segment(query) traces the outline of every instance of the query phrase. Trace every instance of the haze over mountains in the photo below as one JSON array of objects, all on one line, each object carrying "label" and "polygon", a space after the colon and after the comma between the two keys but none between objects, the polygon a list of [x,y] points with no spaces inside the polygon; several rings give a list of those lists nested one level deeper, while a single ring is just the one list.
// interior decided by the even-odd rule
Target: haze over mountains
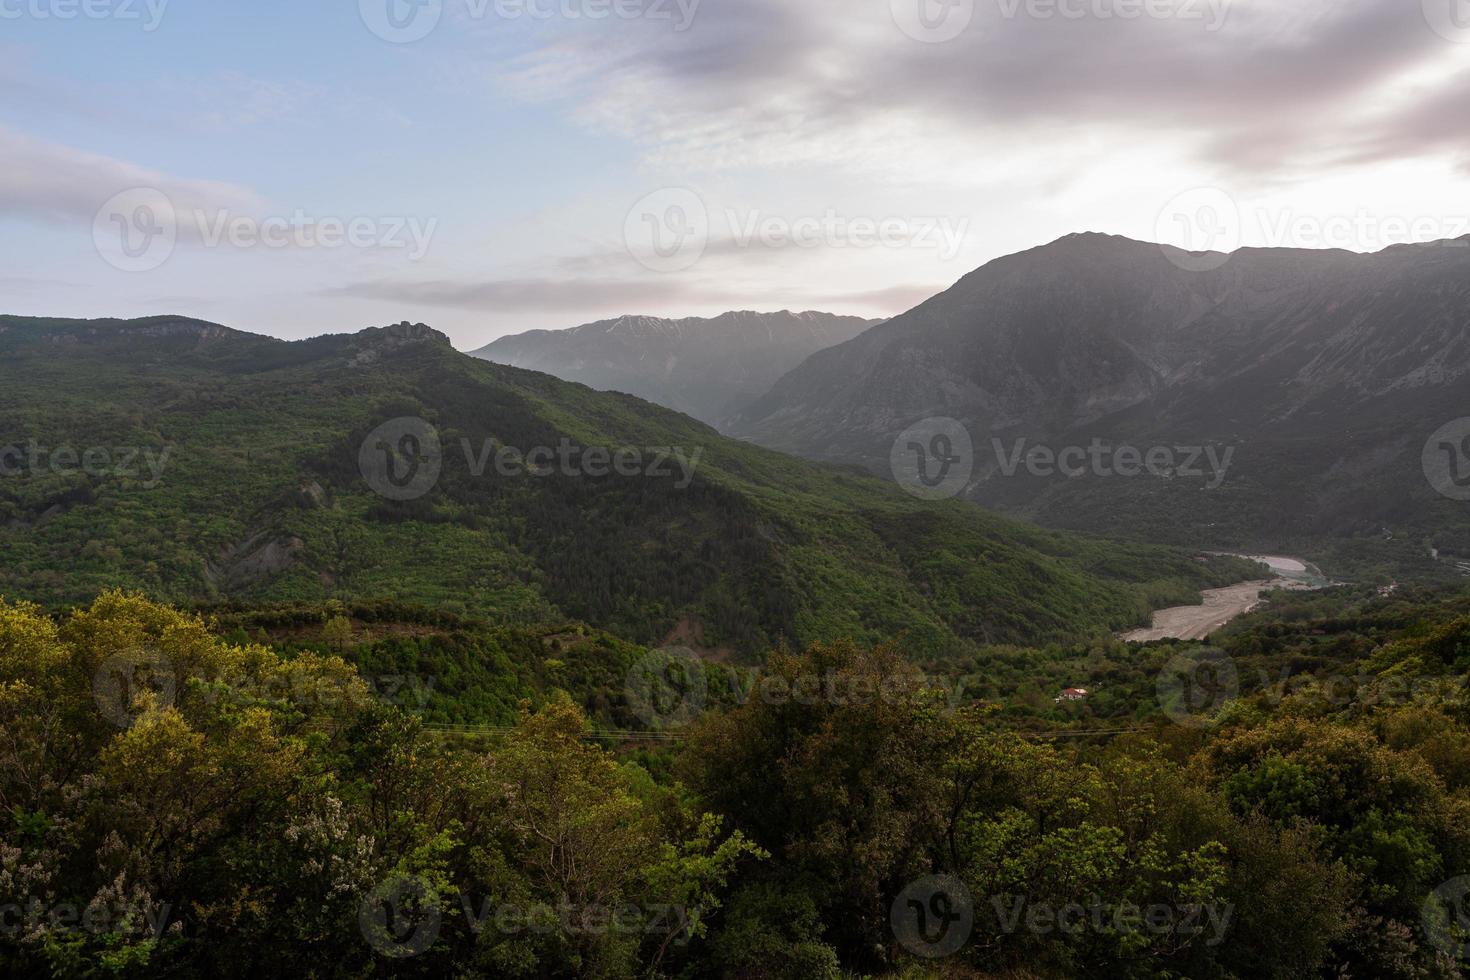
[{"label": "haze over mountains", "polygon": [[499,363],[541,371],[602,390],[627,392],[718,426],[750,401],[766,393],[777,380],[812,353],[854,337],[878,321],[826,313],[781,311],[773,313],[737,311],[710,318],[692,317],[673,319],[644,316],[623,316],[564,330],[536,330],[499,339],[471,354]]},{"label": "haze over mountains", "polygon": [[[1361,254],[1338,250],[1258,249],[1200,255],[1117,237],[1083,233],[993,261],[914,309],[807,359],[731,422],[729,432],[774,448],[826,460],[853,461],[886,473],[896,437],[916,421],[941,415],[961,421],[974,441],[973,473],[964,491],[970,498],[1056,525],[1117,531],[1124,528],[1181,541],[1264,544],[1314,537],[1427,532],[1453,547],[1464,505],[1437,495],[1424,477],[1420,454],[1432,433],[1470,407],[1470,238]],[[1096,439],[1107,446],[1212,448],[1229,465],[1217,487],[1206,467],[1200,479],[1173,473],[1126,478],[1094,472],[1036,475],[1017,456],[1039,445],[1054,453]]]}]

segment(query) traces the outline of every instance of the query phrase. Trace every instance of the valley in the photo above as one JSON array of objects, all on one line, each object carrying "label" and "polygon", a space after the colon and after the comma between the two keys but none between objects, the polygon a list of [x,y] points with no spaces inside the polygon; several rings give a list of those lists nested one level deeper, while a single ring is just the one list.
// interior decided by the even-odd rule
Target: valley
[{"label": "valley", "polygon": [[[0,708],[11,731],[0,772],[47,772],[41,783],[0,778],[19,852],[76,895],[100,894],[117,879],[57,855],[129,848],[126,859],[190,925],[166,936],[117,936],[65,954],[106,960],[119,945],[148,969],[114,974],[277,975],[311,962],[331,976],[439,975],[581,977],[586,956],[614,964],[599,975],[842,980],[845,974],[931,980],[890,921],[906,890],[941,868],[992,902],[968,924],[950,978],[1094,976],[1292,976],[1333,954],[1376,976],[1378,918],[1416,915],[1432,882],[1391,874],[1406,850],[1424,867],[1461,868],[1469,732],[1456,691],[1470,666],[1470,596],[1461,585],[1324,575],[1312,553],[1235,548],[1203,553],[1166,506],[1118,534],[1046,528],[845,466],[784,456],[647,401],[460,354],[432,327],[408,322],[290,343],[182,317],[95,321],[0,317],[0,356],[17,369],[0,395],[0,460]],[[438,893],[564,902],[562,887],[527,835],[546,824],[613,895],[671,908],[695,891],[710,928],[681,946],[547,927],[555,941],[443,915]],[[1164,908],[1188,900],[1214,902],[1219,946],[1015,935],[994,896],[1048,894],[1074,905],[1106,892]],[[374,924],[387,889],[421,896],[401,906],[434,926],[422,950]],[[0,954],[55,975],[62,953],[0,936]],[[1433,950],[1409,944],[1392,954],[1425,961]],[[172,833],[166,854],[145,842]]]},{"label": "valley", "polygon": [[0,875],[1,980],[1470,980],[1470,0],[559,0],[343,0],[334,3],[0,0],[0,242]]},{"label": "valley", "polygon": [[[1281,248],[1244,249],[1208,272],[1190,271],[1168,247],[1089,232],[995,260],[896,318],[869,322],[820,314],[734,312],[711,318],[623,317],[562,331],[535,331],[501,338],[473,355],[539,370],[599,388],[631,392],[702,419],[729,436],[829,464],[857,465],[887,480],[895,441],[911,425],[951,418],[969,437],[956,494],[1008,515],[1058,529],[1151,539],[1168,545],[1303,551],[1341,576],[1388,582],[1403,577],[1445,581],[1470,551],[1470,520],[1453,496],[1436,488],[1438,460],[1422,451],[1434,431],[1448,432],[1470,392],[1459,325],[1470,312],[1470,249],[1452,240],[1367,253]],[[1410,308],[1387,297],[1414,295]]]},{"label": "valley", "polygon": [[1081,638],[1141,624],[1153,607],[1189,601],[1199,590],[1244,578],[1247,563],[1221,557],[1204,566],[1183,549],[1039,529],[960,501],[919,501],[874,477],[800,460],[731,439],[686,416],[642,401],[463,355],[429,326],[405,323],[290,343],[177,316],[130,321],[65,321],[0,316],[0,352],[16,369],[0,392],[0,444],[68,449],[79,458],[94,446],[149,447],[168,462],[160,474],[46,464],[0,482],[0,590],[63,608],[119,585],[178,603],[404,599],[518,626],[570,617],[650,645],[680,629],[697,630],[705,646],[754,657],[777,645],[853,636],[872,643],[899,636],[913,656],[951,658],[985,643]]}]

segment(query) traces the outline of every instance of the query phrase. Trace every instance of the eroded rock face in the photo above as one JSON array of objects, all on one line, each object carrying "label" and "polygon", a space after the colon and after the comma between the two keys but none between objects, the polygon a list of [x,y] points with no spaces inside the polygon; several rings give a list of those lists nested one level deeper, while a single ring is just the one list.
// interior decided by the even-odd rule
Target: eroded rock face
[{"label": "eroded rock face", "polygon": [[292,567],[305,546],[300,538],[293,536],[273,536],[270,531],[260,530],[222,552],[218,559],[206,564],[206,576],[210,582],[224,592],[242,589],[264,581]]},{"label": "eroded rock face", "polygon": [[355,366],[360,366],[374,363],[402,349],[425,343],[439,344],[448,347],[452,344],[446,335],[422,323],[403,322],[380,328],[366,328],[351,337],[351,347],[355,352],[349,362]]},{"label": "eroded rock face", "polygon": [[[214,341],[242,334],[224,326],[183,316],[157,316],[131,320],[117,320],[67,321],[66,327],[37,333],[41,340],[55,346],[69,346],[115,342],[125,342],[130,338],[165,339],[181,339],[202,342]],[[0,334],[22,331],[32,323],[19,324],[0,321]]]}]

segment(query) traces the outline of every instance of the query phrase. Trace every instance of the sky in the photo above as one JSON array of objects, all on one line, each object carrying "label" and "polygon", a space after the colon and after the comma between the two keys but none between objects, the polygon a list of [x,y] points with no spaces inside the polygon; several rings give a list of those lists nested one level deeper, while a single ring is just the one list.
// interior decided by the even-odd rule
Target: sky
[{"label": "sky", "polygon": [[1087,230],[1201,249],[1258,246],[1377,248],[1470,234],[1470,0],[249,0],[0,0],[0,313],[82,317],[184,314],[290,339],[408,320],[433,324],[464,350],[525,329],[566,327],[622,314],[711,315],[730,309],[814,309],[876,317],[898,314],[991,259]]}]

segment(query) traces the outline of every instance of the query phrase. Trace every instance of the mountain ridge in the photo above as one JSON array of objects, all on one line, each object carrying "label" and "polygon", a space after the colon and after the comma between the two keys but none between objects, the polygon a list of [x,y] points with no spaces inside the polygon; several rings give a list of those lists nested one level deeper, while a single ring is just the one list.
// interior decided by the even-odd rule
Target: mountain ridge
[{"label": "mountain ridge", "polygon": [[770,314],[741,309],[710,317],[669,318],[627,314],[562,330],[537,330],[506,336],[471,352],[471,356],[539,371],[601,390],[623,391],[691,415],[717,427],[740,406],[766,391],[776,379],[811,353],[856,335],[879,321],[817,312],[781,310]]},{"label": "mountain ridge", "polygon": [[[921,305],[845,343],[815,353],[730,421],[730,433],[788,452],[884,470],[896,436],[924,417],[954,417],[967,427],[977,446],[1023,438],[1060,447],[1096,437],[1146,446],[1181,442],[1237,447],[1234,485],[1221,494],[1186,502],[1182,488],[1098,480],[1004,479],[979,449],[970,498],[1050,525],[1112,532],[1150,526],[1160,503],[1179,518],[1167,539],[1184,541],[1194,534],[1183,512],[1198,505],[1198,524],[1229,525],[1220,546],[1288,541],[1295,530],[1321,536],[1375,534],[1378,526],[1429,529],[1451,515],[1420,474],[1419,449],[1435,428],[1465,413],[1470,356],[1470,237],[1361,253],[1338,250],[1256,248],[1233,251],[1219,267],[1196,272],[1179,249],[1095,233],[1075,235],[985,264]],[[1368,483],[1346,487],[1332,474],[1353,459]],[[1305,499],[1291,497],[1291,486],[1311,488]]]},{"label": "mountain ridge", "polygon": [[[462,355],[429,328],[413,324],[289,342],[200,326],[164,331],[95,329],[95,324],[0,317],[0,351],[15,370],[0,394],[0,447],[38,447],[40,452],[4,458],[22,467],[0,479],[0,593],[67,606],[119,585],[178,602],[402,598],[515,624],[577,619],[651,645],[679,635],[749,655],[782,642],[852,635],[878,640],[902,634],[920,654],[945,656],[978,643],[1102,633],[1141,623],[1151,606],[1187,601],[1200,587],[1243,576],[1243,565],[1198,563],[1184,550],[1058,534],[1004,520],[965,503],[919,501],[862,474],[820,467],[729,439],[688,417],[641,400]],[[396,454],[393,469],[432,474],[409,495],[391,494],[367,466],[385,447]],[[544,447],[549,470],[501,471],[501,449],[525,460]],[[628,473],[604,465],[626,449],[640,467]],[[564,447],[570,460],[604,460],[602,471],[554,462]],[[64,358],[47,338],[72,337]],[[658,458],[690,465],[659,472]],[[101,463],[79,468],[91,449]]]}]

